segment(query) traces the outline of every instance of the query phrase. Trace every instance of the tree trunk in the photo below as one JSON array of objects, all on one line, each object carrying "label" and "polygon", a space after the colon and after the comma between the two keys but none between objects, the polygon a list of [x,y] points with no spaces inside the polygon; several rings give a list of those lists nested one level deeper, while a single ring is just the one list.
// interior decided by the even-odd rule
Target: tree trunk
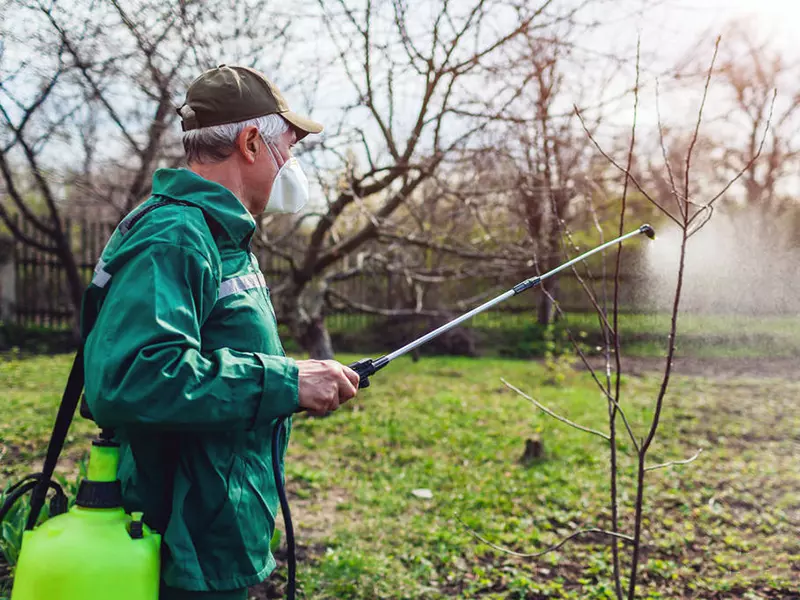
[{"label": "tree trunk", "polygon": [[311,359],[324,360],[334,359],[334,353],[330,337],[325,324],[324,306],[325,302],[325,283],[312,282],[307,284],[291,286],[287,291],[286,305],[290,328],[293,337],[297,342],[309,355]]},{"label": "tree trunk", "polygon": [[537,320],[540,325],[546,326],[553,320],[554,308],[554,303],[552,299],[557,298],[557,279],[552,278],[542,283],[542,289],[540,292],[540,297],[537,310]]},{"label": "tree trunk", "polygon": [[324,316],[320,316],[310,320],[306,326],[301,342],[304,349],[308,352],[311,359],[323,360],[334,359],[334,354],[330,337],[325,325]]},{"label": "tree trunk", "polygon": [[[552,190],[551,213],[546,221],[548,229],[546,253],[547,251],[546,271],[552,270],[557,267],[559,263],[562,229],[562,221],[566,204],[567,194],[564,189]],[[542,283],[542,292],[538,306],[538,324],[547,326],[553,319],[554,307],[553,305],[558,296],[558,279],[554,277]],[[545,290],[549,293],[544,294]]]}]

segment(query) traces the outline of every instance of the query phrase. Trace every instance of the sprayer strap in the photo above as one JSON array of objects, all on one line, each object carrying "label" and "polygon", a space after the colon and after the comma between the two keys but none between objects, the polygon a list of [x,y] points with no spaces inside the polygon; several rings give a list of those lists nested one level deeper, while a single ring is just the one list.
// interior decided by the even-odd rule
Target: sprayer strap
[{"label": "sprayer strap", "polygon": [[34,528],[45,499],[49,484],[51,480],[60,454],[64,446],[70,426],[79,403],[84,383],[84,371],[83,346],[81,345],[76,354],[61,401],[49,443],[43,469],[31,498],[31,509],[26,527],[29,530]]}]

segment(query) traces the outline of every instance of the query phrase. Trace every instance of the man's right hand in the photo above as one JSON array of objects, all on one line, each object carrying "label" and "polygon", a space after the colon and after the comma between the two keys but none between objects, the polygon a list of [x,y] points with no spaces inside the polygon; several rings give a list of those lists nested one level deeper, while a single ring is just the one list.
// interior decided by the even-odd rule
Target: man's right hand
[{"label": "man's right hand", "polygon": [[359,383],[359,375],[351,369],[333,360],[297,360],[299,387],[299,403],[301,408],[316,416],[321,416],[336,410],[342,404],[355,396],[357,392]]}]

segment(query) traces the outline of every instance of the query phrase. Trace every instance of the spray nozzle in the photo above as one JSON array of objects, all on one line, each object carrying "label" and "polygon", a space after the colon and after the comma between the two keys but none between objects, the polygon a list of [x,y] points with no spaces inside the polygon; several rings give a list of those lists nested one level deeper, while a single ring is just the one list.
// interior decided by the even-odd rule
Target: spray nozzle
[{"label": "spray nozzle", "polygon": [[648,224],[643,224],[638,230],[649,238],[653,240],[655,239],[655,232],[652,226]]}]

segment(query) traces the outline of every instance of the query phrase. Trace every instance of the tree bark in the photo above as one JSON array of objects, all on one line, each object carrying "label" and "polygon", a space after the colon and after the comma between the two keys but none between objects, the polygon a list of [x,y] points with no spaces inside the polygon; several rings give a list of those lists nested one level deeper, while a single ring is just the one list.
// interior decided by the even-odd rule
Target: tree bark
[{"label": "tree bark", "polygon": [[303,347],[309,354],[309,358],[320,360],[334,359],[334,353],[330,337],[325,324],[324,316],[320,316],[313,318],[306,324],[305,329],[301,337]]},{"label": "tree bark", "polygon": [[545,326],[552,322],[554,315],[554,304],[553,299],[557,298],[558,288],[558,281],[555,277],[545,281],[541,284],[542,288],[540,292],[540,297],[537,310],[537,320],[539,324]]},{"label": "tree bark", "polygon": [[331,340],[325,324],[325,283],[312,281],[305,283],[295,282],[294,286],[286,290],[286,313],[288,317],[291,334],[304,351],[308,352],[311,359],[326,360],[335,358]]},{"label": "tree bark", "polygon": [[[548,229],[546,250],[547,258],[544,262],[545,272],[552,270],[558,266],[561,254],[561,247],[562,223],[568,196],[566,190],[562,189],[548,190],[551,195],[550,204],[551,211],[547,219],[542,219]],[[542,289],[537,312],[539,325],[548,325],[553,318],[554,314],[553,302],[558,298],[558,279],[553,277],[542,283]]]}]

